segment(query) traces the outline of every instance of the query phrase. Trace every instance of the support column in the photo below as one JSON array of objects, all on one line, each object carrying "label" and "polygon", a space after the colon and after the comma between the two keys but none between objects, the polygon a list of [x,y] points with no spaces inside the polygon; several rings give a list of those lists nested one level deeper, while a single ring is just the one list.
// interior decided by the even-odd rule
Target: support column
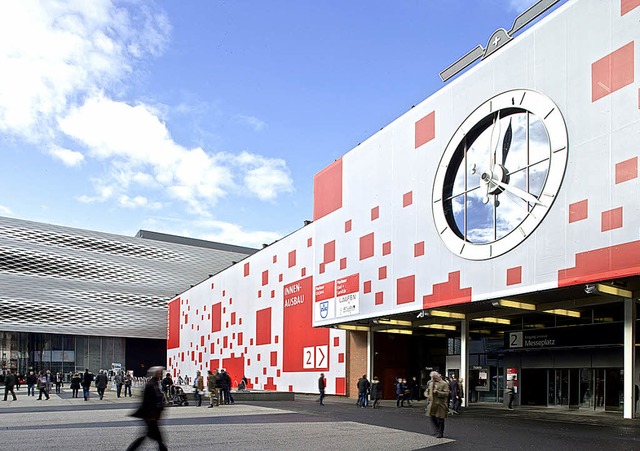
[{"label": "support column", "polygon": [[373,372],[374,370],[373,361],[374,349],[373,351],[374,343],[373,345],[374,332],[368,330],[367,335],[367,368],[366,373],[370,381],[373,377]]},{"label": "support column", "polygon": [[631,419],[634,417],[635,405],[634,393],[635,369],[635,351],[636,329],[636,301],[632,298],[625,298],[624,301],[624,390],[624,419]]},{"label": "support column", "polygon": [[468,369],[469,355],[468,330],[469,326],[469,320],[467,319],[462,320],[460,329],[461,333],[460,362],[460,377],[463,378],[463,390],[464,396],[462,400],[462,406],[467,408],[468,404],[469,394],[468,383],[469,373]]}]

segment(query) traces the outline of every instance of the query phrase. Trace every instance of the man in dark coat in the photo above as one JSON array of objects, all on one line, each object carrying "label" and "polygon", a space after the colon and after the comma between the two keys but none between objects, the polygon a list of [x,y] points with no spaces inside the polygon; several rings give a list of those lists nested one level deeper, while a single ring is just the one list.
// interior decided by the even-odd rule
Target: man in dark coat
[{"label": "man in dark coat", "polygon": [[382,391],[381,384],[377,376],[374,376],[371,383],[370,392],[370,398],[372,402],[372,408],[376,408],[378,405],[382,396]]},{"label": "man in dark coat", "polygon": [[83,396],[85,401],[87,401],[90,395],[89,396],[91,384],[94,378],[93,374],[89,372],[88,368],[86,368],[82,378],[82,380]]},{"label": "man in dark coat", "polygon": [[147,437],[158,442],[159,451],[166,451],[167,447],[163,442],[158,423],[162,414],[164,406],[164,397],[160,387],[160,381],[164,368],[162,367],[151,367],[147,374],[150,378],[145,387],[143,395],[143,400],[141,406],[131,415],[143,420],[147,427],[146,434],[134,440],[126,451],[132,451],[138,448]]},{"label": "man in dark coat", "polygon": [[455,413],[459,413],[461,404],[461,396],[459,383],[457,378],[454,373],[451,377],[449,384],[451,401],[452,401],[452,411]]},{"label": "man in dark coat", "polygon": [[366,408],[368,404],[368,393],[370,386],[370,384],[365,374],[358,380],[357,385],[359,395],[357,404],[362,408]]},{"label": "man in dark coat", "polygon": [[14,391],[14,387],[16,383],[17,379],[15,375],[13,372],[9,372],[5,377],[5,382],[4,401],[7,401],[8,395],[10,393],[11,393],[14,401],[18,399],[17,398]]},{"label": "man in dark coat", "polygon": [[108,380],[104,370],[100,370],[100,373],[96,376],[95,383],[100,400],[104,399],[104,394],[108,384]]},{"label": "man in dark coat", "polygon": [[323,401],[325,396],[326,380],[324,376],[324,373],[321,373],[318,382],[318,386],[320,395],[319,400],[320,405],[324,405]]}]

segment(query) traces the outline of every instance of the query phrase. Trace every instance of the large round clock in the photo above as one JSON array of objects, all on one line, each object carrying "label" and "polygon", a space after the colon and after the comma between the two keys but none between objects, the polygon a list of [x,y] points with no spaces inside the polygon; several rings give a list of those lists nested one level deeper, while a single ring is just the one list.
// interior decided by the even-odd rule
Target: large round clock
[{"label": "large round clock", "polygon": [[525,240],[545,217],[558,193],[566,167],[568,151],[568,141],[565,121],[558,107],[546,96],[532,90],[518,89],[502,93],[488,100],[471,113],[454,134],[444,152],[435,176],[432,199],[434,222],[438,232],[445,244],[454,253],[470,260],[485,260],[504,254]]}]

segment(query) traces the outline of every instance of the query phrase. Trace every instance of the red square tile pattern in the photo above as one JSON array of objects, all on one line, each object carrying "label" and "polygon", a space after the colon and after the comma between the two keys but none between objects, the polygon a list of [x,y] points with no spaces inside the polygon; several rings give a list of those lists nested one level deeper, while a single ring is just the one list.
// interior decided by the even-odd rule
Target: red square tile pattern
[{"label": "red square tile pattern", "polygon": [[616,164],[615,167],[615,183],[617,184],[625,182],[634,179],[638,177],[638,157],[635,157]]},{"label": "red square tile pattern", "polygon": [[378,219],[379,217],[380,212],[379,211],[379,207],[377,206],[371,209],[371,219],[372,221]]},{"label": "red square tile pattern", "polygon": [[424,241],[413,244],[415,245],[414,246],[414,257],[416,257],[423,256],[425,251],[424,250]]},{"label": "red square tile pattern", "polygon": [[333,240],[329,242],[324,244],[324,248],[323,263],[327,264],[332,262],[335,261],[336,245],[336,244],[335,240]]},{"label": "red square tile pattern", "polygon": [[342,160],[341,158],[314,176],[314,202],[313,219],[317,220],[342,207]]},{"label": "red square tile pattern", "polygon": [[413,194],[411,190],[403,195],[403,208],[408,206],[412,204],[413,202]]},{"label": "red square tile pattern", "polygon": [[517,266],[519,267],[515,267],[507,269],[506,280],[506,282],[507,286],[519,284],[522,282],[522,266]]},{"label": "red square tile pattern", "polygon": [[563,269],[558,271],[558,286],[561,287],[609,279],[613,279],[623,277],[640,273],[640,265],[638,261],[638,255],[640,255],[640,241],[631,242],[576,254],[574,267]]},{"label": "red square tile pattern", "polygon": [[569,205],[569,223],[571,223],[586,219],[588,218],[588,200],[586,199],[581,201],[573,203]]},{"label": "red square tile pattern", "polygon": [[423,308],[430,308],[456,304],[471,302],[472,292],[472,288],[460,288],[460,271],[456,271],[448,274],[448,280],[445,282],[434,284],[432,288],[432,294],[423,296]]},{"label": "red square tile pattern", "polygon": [[640,6],[640,0],[621,0],[621,16],[625,15],[626,14],[637,7]]},{"label": "red square tile pattern", "polygon": [[429,114],[415,123],[415,147],[416,149],[421,146],[434,139],[435,137],[435,111]]},{"label": "red square tile pattern", "polygon": [[396,302],[398,305],[403,304],[410,303],[415,301],[415,275],[411,275],[401,278],[397,279],[396,286]]},{"label": "red square tile pattern", "polygon": [[359,256],[360,260],[364,260],[364,259],[372,257],[374,254],[374,233],[371,233],[361,237],[359,241]]},{"label": "red square tile pattern", "polygon": [[265,309],[256,311],[256,335],[255,344],[258,345],[271,344],[271,307]]},{"label": "red square tile pattern", "polygon": [[630,42],[592,64],[592,103],[634,82],[634,41]]},{"label": "red square tile pattern", "polygon": [[615,229],[623,227],[623,210],[622,206],[617,208],[602,212],[601,221],[601,231],[604,232]]}]

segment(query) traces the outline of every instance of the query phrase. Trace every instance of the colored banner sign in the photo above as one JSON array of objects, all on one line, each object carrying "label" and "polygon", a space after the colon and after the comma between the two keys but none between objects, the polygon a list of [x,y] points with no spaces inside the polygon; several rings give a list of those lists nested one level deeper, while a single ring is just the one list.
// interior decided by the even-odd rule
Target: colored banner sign
[{"label": "colored banner sign", "polygon": [[312,328],[313,310],[313,277],[308,277],[284,286],[283,301],[283,341],[282,372],[289,372],[329,370],[329,344],[330,332],[328,328]]},{"label": "colored banner sign", "polygon": [[359,312],[359,274],[355,274],[342,278],[336,280],[336,316],[341,317],[358,314]]},{"label": "colored banner sign", "polygon": [[321,321],[334,318],[335,316],[335,281],[324,283],[315,287],[314,319],[314,321]]}]

